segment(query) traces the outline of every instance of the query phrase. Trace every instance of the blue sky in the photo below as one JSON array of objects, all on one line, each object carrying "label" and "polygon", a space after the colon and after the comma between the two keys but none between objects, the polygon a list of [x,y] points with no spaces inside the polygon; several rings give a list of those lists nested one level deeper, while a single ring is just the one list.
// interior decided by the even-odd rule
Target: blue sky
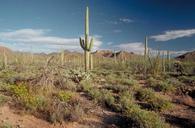
[{"label": "blue sky", "polygon": [[0,0],[0,45],[6,46],[14,50],[38,52],[47,52],[58,51],[64,49],[81,51],[78,40],[79,36],[83,36],[84,30],[84,21],[85,7],[89,5],[90,13],[90,35],[95,37],[95,45],[94,50],[99,49],[126,50],[138,53],[143,53],[143,43],[145,35],[149,37],[149,48],[155,50],[155,49],[168,50],[180,52],[190,51],[195,49],[195,1],[191,0]]}]

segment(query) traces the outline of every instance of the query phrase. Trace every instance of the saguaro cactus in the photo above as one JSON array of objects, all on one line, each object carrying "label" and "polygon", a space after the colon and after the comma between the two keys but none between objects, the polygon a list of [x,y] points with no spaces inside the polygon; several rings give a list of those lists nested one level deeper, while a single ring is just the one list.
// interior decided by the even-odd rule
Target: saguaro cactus
[{"label": "saguaro cactus", "polygon": [[170,69],[170,53],[171,52],[167,51],[167,66],[168,72]]},{"label": "saguaro cactus", "polygon": [[144,51],[144,56],[146,59],[148,52],[148,45],[147,47],[148,43],[148,37],[146,35],[144,45],[145,48]]},{"label": "saguaro cactus", "polygon": [[7,56],[5,50],[3,52],[4,59],[3,57],[4,60],[3,61],[3,67],[6,68],[7,66]]},{"label": "saguaro cactus", "polygon": [[94,67],[92,66],[90,66],[90,63],[91,62],[91,65],[93,61],[92,60],[90,61],[90,57],[92,59],[91,55],[89,54],[91,54],[91,50],[93,46],[93,39],[92,37],[89,43],[89,10],[87,6],[86,8],[85,23],[85,39],[82,39],[80,36],[80,44],[83,50],[84,50],[85,66],[85,71],[89,70],[91,68],[89,67]]},{"label": "saguaro cactus", "polygon": [[61,55],[61,64],[63,67],[64,63],[64,50],[62,50],[61,53],[60,57]]}]

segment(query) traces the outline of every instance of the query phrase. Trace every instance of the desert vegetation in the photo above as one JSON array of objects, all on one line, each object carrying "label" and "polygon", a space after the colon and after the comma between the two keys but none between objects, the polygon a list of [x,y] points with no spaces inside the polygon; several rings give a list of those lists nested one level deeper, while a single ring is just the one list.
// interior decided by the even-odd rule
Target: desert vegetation
[{"label": "desert vegetation", "polygon": [[[85,127],[125,128],[148,128],[191,127],[195,127],[195,115],[194,110],[195,104],[194,100],[195,90],[195,61],[179,61],[174,58],[170,58],[170,54],[167,50],[166,54],[159,51],[157,55],[151,55],[147,46],[148,41],[146,36],[144,55],[138,55],[122,51],[118,52],[106,51],[99,51],[92,53],[93,41],[93,37],[89,42],[89,24],[88,26],[89,11],[87,7],[85,26],[85,39],[80,38],[80,44],[85,53],[69,52],[61,51],[58,53],[45,54],[16,52],[6,50],[1,54],[0,61],[0,111],[0,124],[0,128],[30,128],[43,127],[47,128],[52,127],[74,127],[81,128]],[[15,111],[14,116],[21,117],[25,115],[32,116],[35,122],[31,127],[28,121],[30,117],[26,117],[20,122],[16,119],[11,118],[9,114],[3,112],[6,107]],[[36,119],[45,122],[40,125],[36,123]],[[110,56],[104,56],[105,53],[110,54]]]}]

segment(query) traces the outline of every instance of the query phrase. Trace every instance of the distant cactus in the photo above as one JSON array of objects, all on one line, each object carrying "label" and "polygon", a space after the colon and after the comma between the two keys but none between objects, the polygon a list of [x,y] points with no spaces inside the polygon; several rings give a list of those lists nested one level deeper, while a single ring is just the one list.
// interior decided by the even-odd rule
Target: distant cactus
[{"label": "distant cactus", "polygon": [[166,64],[165,59],[165,52],[163,50],[162,55],[162,71],[165,72],[166,71],[165,64]]},{"label": "distant cactus", "polygon": [[[91,52],[91,50],[93,46],[93,39],[92,37],[89,43],[89,10],[87,6],[86,10],[85,21],[85,39],[82,39],[80,36],[80,45],[84,51],[85,61],[85,71],[86,71],[93,68],[93,62]],[[91,61],[91,65],[90,63]]]},{"label": "distant cactus", "polygon": [[146,58],[148,54],[148,45],[147,47],[148,43],[148,39],[146,35],[144,45],[145,48],[144,51],[144,57]]},{"label": "distant cactus", "polygon": [[62,50],[61,53],[61,64],[63,67],[64,63],[64,50]]},{"label": "distant cactus", "polygon": [[4,57],[3,66],[5,69],[7,66],[7,56],[5,52],[5,49],[3,52]]},{"label": "distant cactus", "polygon": [[114,62],[117,63],[117,58],[116,54],[117,54],[115,50],[114,53]]},{"label": "distant cactus", "polygon": [[171,52],[167,51],[167,66],[168,72],[170,69],[170,53]]}]

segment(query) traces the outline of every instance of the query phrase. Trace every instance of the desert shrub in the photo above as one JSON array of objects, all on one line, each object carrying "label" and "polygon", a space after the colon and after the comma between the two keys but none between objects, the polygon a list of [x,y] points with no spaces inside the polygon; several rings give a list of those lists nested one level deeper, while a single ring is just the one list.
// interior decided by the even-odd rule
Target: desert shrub
[{"label": "desert shrub", "polygon": [[82,119],[84,115],[84,111],[80,104],[75,104],[77,105],[72,106],[72,108],[67,111],[66,109],[65,111],[65,115],[64,119],[68,121],[77,121],[82,120]]},{"label": "desert shrub", "polygon": [[128,90],[128,86],[118,85],[105,85],[104,88],[108,90],[111,90],[115,93],[124,92],[122,91]]},{"label": "desert shrub", "polygon": [[7,100],[7,98],[5,96],[1,95],[0,96],[0,106],[4,104]]},{"label": "desert shrub", "polygon": [[184,83],[188,84],[192,86],[195,86],[195,77],[184,76],[181,76],[177,78]]},{"label": "desert shrub", "polygon": [[66,102],[62,102],[57,99],[52,99],[54,100],[51,100],[47,107],[43,110],[45,114],[43,115],[47,115],[46,119],[50,122],[52,123],[66,121],[76,121],[81,120],[84,115],[84,111],[79,102],[80,101],[76,101],[73,103]]},{"label": "desert shrub", "polygon": [[149,77],[147,80],[147,84],[151,86],[153,86],[159,82],[154,78],[153,77]]},{"label": "desert shrub", "polygon": [[152,110],[161,111],[169,110],[169,109],[173,108],[173,104],[169,101],[164,98],[160,97],[161,96],[156,96],[155,98],[148,101],[149,105],[150,105]]},{"label": "desert shrub", "polygon": [[93,89],[89,91],[89,94],[95,101],[104,105],[108,105],[106,106],[110,107],[114,104],[115,100],[115,99],[110,91],[106,90]]},{"label": "desert shrub", "polygon": [[102,94],[99,89],[94,89],[96,88],[89,90],[88,93],[91,98],[94,99],[94,100],[96,103],[101,101],[102,95]]},{"label": "desert shrub", "polygon": [[53,101],[49,103],[48,106],[49,107],[46,107],[44,111],[47,113],[47,117],[46,118],[49,122],[53,123],[58,122],[62,122],[67,115],[69,115],[70,111],[66,108],[66,104],[64,103],[62,103],[58,101]]},{"label": "desert shrub", "polygon": [[152,88],[157,91],[168,92],[174,92],[175,91],[175,87],[172,85],[170,81],[166,80],[157,80],[151,77],[147,80],[147,82],[151,88],[152,86]]},{"label": "desert shrub", "polygon": [[118,79],[117,75],[113,74],[109,74],[111,75],[108,75],[104,78],[106,78],[106,82],[110,84],[118,84],[117,81],[118,83],[117,79]]},{"label": "desert shrub", "polygon": [[177,88],[178,87],[185,85],[184,84],[176,78],[172,77],[173,78],[169,78],[167,81],[172,85]]},{"label": "desert shrub", "polygon": [[134,80],[132,79],[126,79],[128,78],[124,79],[126,78],[122,78],[118,81],[122,84],[125,85],[132,86],[136,84],[138,83]]},{"label": "desert shrub", "polygon": [[125,112],[126,116],[132,120],[133,122],[133,126],[131,127],[146,128],[165,128],[169,127],[165,124],[165,122],[162,118],[161,119],[159,115],[153,112],[140,109],[139,106],[135,105],[133,105],[132,107]]},{"label": "desert shrub", "polygon": [[60,100],[60,101],[64,102],[68,102],[74,95],[74,93],[70,91],[59,91],[57,95],[57,96]]},{"label": "desert shrub", "polygon": [[4,123],[0,125],[0,128],[13,128],[13,126],[8,122],[4,122]]},{"label": "desert shrub", "polygon": [[63,84],[62,90],[63,89],[65,89],[68,90],[66,89],[74,91],[77,89],[77,85],[72,81],[67,79]]},{"label": "desert shrub", "polygon": [[102,93],[102,101],[104,101],[104,102],[108,107],[112,107],[114,105],[115,99],[110,91],[104,90],[100,93]]},{"label": "desert shrub", "polygon": [[134,97],[132,92],[126,91],[122,92],[119,96],[119,103],[121,111],[124,111],[130,108],[132,105],[134,101]]},{"label": "desert shrub", "polygon": [[189,62],[191,61],[187,62],[183,62],[181,63],[184,71],[186,75],[187,74],[192,74],[193,76],[195,69],[195,63],[193,62]]},{"label": "desert shrub", "polygon": [[9,78],[13,77],[18,73],[10,69],[5,69],[1,71],[0,72],[0,77],[3,78]]},{"label": "desert shrub", "polygon": [[91,73],[87,72],[84,72],[80,70],[70,70],[70,71],[69,75],[71,80],[77,83],[80,83],[80,81],[85,80],[89,80],[91,76]]},{"label": "desert shrub", "polygon": [[16,96],[18,102],[23,105],[26,109],[35,110],[40,107],[41,107],[45,106],[46,102],[43,97],[39,96],[34,96],[31,94],[30,94],[28,89],[26,85],[22,84],[18,85],[10,85],[9,91],[15,96]]},{"label": "desert shrub", "polygon": [[167,81],[160,81],[159,84],[158,84],[152,87],[156,90],[158,90],[164,92],[174,92],[175,91],[175,87]]},{"label": "desert shrub", "polygon": [[154,93],[155,92],[151,89],[145,89],[139,88],[141,89],[137,90],[136,97],[138,100],[143,101],[149,104],[150,108],[150,109],[158,111],[162,111],[167,110],[172,108],[173,106],[170,101],[165,98],[158,95]]},{"label": "desert shrub", "polygon": [[141,101],[149,101],[149,100],[154,98],[155,96],[155,94],[153,90],[149,88],[143,89],[145,88],[139,88],[136,93],[136,98]]},{"label": "desert shrub", "polygon": [[84,80],[80,82],[80,89],[86,92],[89,92],[92,88],[93,87],[90,80]]},{"label": "desert shrub", "polygon": [[118,84],[121,85],[119,84],[125,85],[132,86],[136,84],[137,84],[136,81],[131,78],[125,78],[118,76],[115,74],[110,74],[112,75],[108,75],[106,78],[106,82],[110,84],[114,84],[112,85],[117,84]]}]

